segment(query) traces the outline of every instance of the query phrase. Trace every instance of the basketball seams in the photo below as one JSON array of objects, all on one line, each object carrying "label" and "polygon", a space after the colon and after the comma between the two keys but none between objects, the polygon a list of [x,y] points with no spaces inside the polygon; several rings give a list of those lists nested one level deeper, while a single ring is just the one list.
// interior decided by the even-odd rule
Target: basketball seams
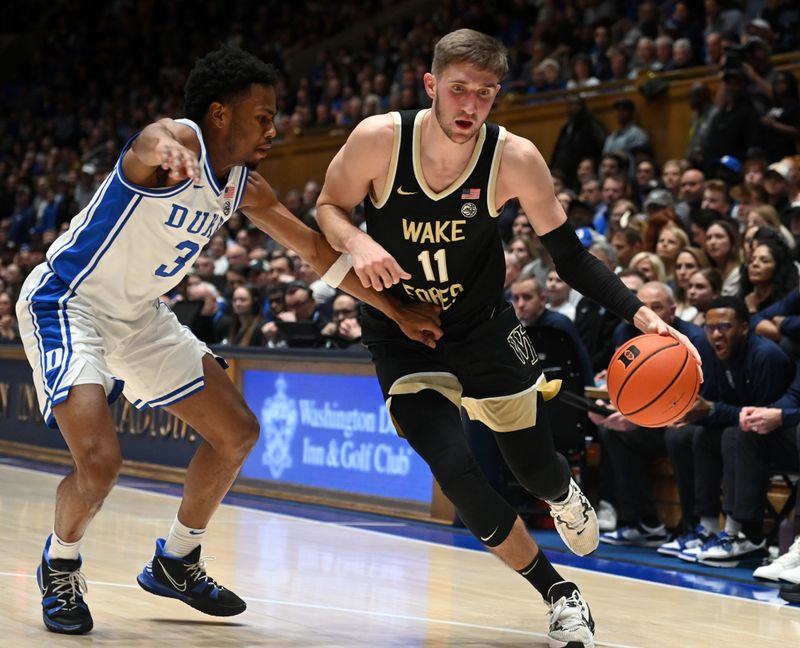
[{"label": "basketball seams", "polygon": [[[682,417],[692,406],[695,403],[696,395],[695,398],[689,400],[689,401],[683,409],[675,415],[671,416],[665,421],[653,426],[654,427],[661,427],[666,426]],[[695,372],[695,377],[693,386],[691,391],[694,392],[698,391],[698,387],[700,374],[698,368]]]},{"label": "basketball seams", "polygon": [[[639,368],[643,366],[647,360],[662,352],[680,345],[678,341],[673,339],[674,343],[660,348],[653,352],[649,355],[642,358],[639,362],[630,372],[625,378],[616,393],[616,398],[611,400],[619,401],[619,396],[628,382],[639,369]],[[612,364],[617,361],[622,349],[613,357]]]},{"label": "basketball seams", "polygon": [[[630,412],[624,413],[620,409],[620,413],[624,416],[631,416],[636,414],[649,407],[659,400],[675,383],[681,376],[687,364],[689,357],[688,349],[682,347],[685,353],[683,361],[678,371],[660,393],[659,393],[647,403],[635,410]],[[639,366],[643,365],[644,361],[655,356],[661,349],[644,359]],[[618,400],[622,391],[621,387],[618,396]],[[675,347],[665,347],[666,349]]]}]

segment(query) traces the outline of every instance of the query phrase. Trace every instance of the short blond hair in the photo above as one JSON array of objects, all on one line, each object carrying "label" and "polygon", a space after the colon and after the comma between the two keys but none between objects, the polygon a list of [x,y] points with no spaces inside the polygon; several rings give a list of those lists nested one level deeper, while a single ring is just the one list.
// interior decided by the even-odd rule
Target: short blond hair
[{"label": "short blond hair", "polygon": [[507,50],[504,45],[489,35],[473,30],[464,28],[448,33],[438,41],[435,47],[431,71],[434,75],[438,75],[449,65],[455,63],[465,63],[471,65],[480,70],[488,71],[496,75],[499,80],[503,79],[508,70]]}]

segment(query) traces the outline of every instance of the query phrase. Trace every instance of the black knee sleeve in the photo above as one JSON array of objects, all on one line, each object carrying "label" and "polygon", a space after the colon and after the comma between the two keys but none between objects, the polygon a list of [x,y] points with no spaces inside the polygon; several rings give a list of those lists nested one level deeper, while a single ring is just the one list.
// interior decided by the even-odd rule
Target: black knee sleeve
[{"label": "black knee sleeve", "polygon": [[[452,472],[449,476],[439,481],[443,493],[454,505],[467,528],[486,546],[494,547],[502,543],[509,535],[517,516],[514,510],[489,484],[477,465],[473,462],[471,466],[465,466],[465,470]],[[435,475],[437,471],[431,465]]]},{"label": "black knee sleeve", "polygon": [[442,395],[432,390],[425,390],[418,393],[392,397],[391,413],[403,434],[415,450],[427,463],[445,495],[454,505],[467,528],[486,545],[492,547],[497,546],[507,538],[516,519],[516,512],[491,486],[475,460],[469,448],[458,409]]},{"label": "black knee sleeve", "polygon": [[551,501],[555,500],[567,493],[571,473],[568,462],[560,453],[556,452],[552,435],[545,412],[541,408],[537,415],[537,426],[513,432],[495,433],[495,438],[507,464],[518,481],[525,489],[538,498]]}]

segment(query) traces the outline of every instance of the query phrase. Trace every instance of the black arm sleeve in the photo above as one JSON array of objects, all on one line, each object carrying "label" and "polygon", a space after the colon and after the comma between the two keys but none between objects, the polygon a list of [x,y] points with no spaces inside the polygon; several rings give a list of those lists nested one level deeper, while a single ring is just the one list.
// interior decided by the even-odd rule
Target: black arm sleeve
[{"label": "black arm sleeve", "polygon": [[616,275],[585,249],[579,240],[570,224],[566,222],[554,230],[540,237],[543,244],[553,259],[559,276],[568,284],[583,295],[592,299],[630,323],[635,314],[643,304],[619,279]]}]

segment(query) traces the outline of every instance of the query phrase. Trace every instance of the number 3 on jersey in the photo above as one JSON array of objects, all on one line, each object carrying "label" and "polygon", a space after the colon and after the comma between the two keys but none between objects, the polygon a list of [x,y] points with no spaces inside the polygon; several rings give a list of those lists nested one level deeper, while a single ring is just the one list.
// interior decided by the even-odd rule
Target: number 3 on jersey
[{"label": "number 3 on jersey", "polygon": [[[439,283],[447,283],[449,279],[446,260],[446,250],[443,248],[436,251],[433,255],[433,259],[436,261],[439,278],[438,279]],[[427,281],[437,281],[431,261],[431,256],[429,250],[424,250],[417,257],[421,264]]]},{"label": "number 3 on jersey", "polygon": [[165,264],[160,265],[155,271],[155,275],[162,277],[172,277],[183,268],[186,264],[199,250],[199,245],[191,240],[186,240],[177,244],[176,247],[179,250],[188,250],[185,254],[174,259],[173,263],[175,264],[173,268],[168,270]]}]

